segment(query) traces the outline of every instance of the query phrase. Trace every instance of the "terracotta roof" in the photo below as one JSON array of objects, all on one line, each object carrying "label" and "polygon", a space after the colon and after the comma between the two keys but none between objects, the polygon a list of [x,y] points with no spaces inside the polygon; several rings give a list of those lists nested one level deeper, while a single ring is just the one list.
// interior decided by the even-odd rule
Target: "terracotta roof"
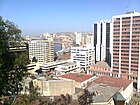
[{"label": "terracotta roof", "polygon": [[117,87],[123,87],[124,91],[132,81],[133,80],[129,80],[122,78],[116,78],[104,76],[103,76],[101,77],[100,77],[93,81],[95,83],[102,84],[100,83],[105,84],[106,84],[110,86]]},{"label": "terracotta roof", "polygon": [[80,73],[68,73],[70,74],[65,74],[58,77],[69,79],[77,81],[75,82],[80,82],[80,83],[86,80],[91,78],[92,77],[94,76],[86,74]]}]

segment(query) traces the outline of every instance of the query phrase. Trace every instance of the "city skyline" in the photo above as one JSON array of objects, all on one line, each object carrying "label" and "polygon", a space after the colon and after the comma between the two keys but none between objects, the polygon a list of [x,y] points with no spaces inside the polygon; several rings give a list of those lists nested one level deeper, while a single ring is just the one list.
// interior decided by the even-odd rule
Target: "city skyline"
[{"label": "city skyline", "polygon": [[39,1],[35,0],[29,0],[27,1],[23,0],[17,1],[19,0],[14,0],[10,3],[9,0],[3,0],[1,1],[0,2],[0,16],[2,16],[5,20],[9,20],[15,23],[22,31],[22,35],[39,35],[45,32],[54,33],[59,32],[63,32],[84,31],[92,31],[92,27],[93,23],[103,20],[113,19],[112,18],[113,15],[123,14],[126,12],[131,11],[135,11],[133,10],[140,12],[140,8],[138,5],[140,2],[139,0],[128,0],[130,1],[124,0],[101,0],[103,1],[95,0],[47,0],[43,0]]}]

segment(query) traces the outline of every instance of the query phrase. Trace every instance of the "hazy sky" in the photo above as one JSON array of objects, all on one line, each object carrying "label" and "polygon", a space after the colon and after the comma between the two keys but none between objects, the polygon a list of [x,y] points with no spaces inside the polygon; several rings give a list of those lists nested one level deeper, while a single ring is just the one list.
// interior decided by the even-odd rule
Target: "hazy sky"
[{"label": "hazy sky", "polygon": [[5,20],[7,19],[14,22],[22,31],[22,35],[39,35],[45,32],[53,33],[57,32],[61,32],[82,31],[92,31],[92,25],[93,23],[98,21],[111,19],[113,15],[116,15],[123,14],[128,11],[132,11],[135,10],[140,12],[140,0],[0,0],[0,14]]}]

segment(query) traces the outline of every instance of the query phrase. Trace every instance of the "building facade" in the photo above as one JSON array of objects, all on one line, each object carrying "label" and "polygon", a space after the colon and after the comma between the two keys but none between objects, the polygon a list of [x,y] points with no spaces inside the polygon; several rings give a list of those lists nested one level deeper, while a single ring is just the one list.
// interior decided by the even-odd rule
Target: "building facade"
[{"label": "building facade", "polygon": [[54,45],[53,41],[43,40],[33,40],[28,42],[29,46],[29,59],[32,61],[33,58],[36,58],[37,60],[37,62],[45,63],[49,62],[53,62],[54,60]]},{"label": "building facade", "polygon": [[71,50],[71,58],[72,62],[77,62],[80,66],[80,70],[86,71],[89,66],[94,63],[94,49],[92,48],[76,47],[72,47]]},{"label": "building facade", "polygon": [[120,77],[130,79],[139,84],[137,84],[138,90],[140,87],[140,13],[136,12],[128,12],[127,14],[121,15],[113,16],[112,20],[113,22],[113,30],[112,45],[114,45],[110,48],[112,48],[112,68],[112,76]]},{"label": "building facade", "polygon": [[77,45],[81,45],[82,39],[82,34],[78,32],[75,32],[76,38],[76,43]]},{"label": "building facade", "polygon": [[62,94],[67,94],[67,93],[71,95],[73,95],[75,92],[75,81],[69,80],[69,81],[54,79],[56,80],[48,80],[44,77],[40,77],[38,78],[33,80],[33,84],[34,86],[39,88],[38,91],[42,96],[60,96]]},{"label": "building facade", "polygon": [[80,72],[79,64],[78,66],[76,63],[72,62],[67,62],[67,63],[59,65],[56,65],[58,66],[54,69],[55,71],[55,75],[57,76],[62,75],[68,73],[73,73]]},{"label": "building facade", "polygon": [[88,72],[86,73],[91,74],[98,76],[111,76],[111,71],[110,67],[107,63],[103,61],[101,61],[97,62],[97,63],[92,65],[88,68]]},{"label": "building facade", "polygon": [[93,35],[87,35],[86,38],[86,45],[84,46],[89,47],[93,47],[94,49],[94,39]]},{"label": "building facade", "polygon": [[105,61],[110,65],[111,65],[111,61],[110,50],[110,36],[112,25],[113,24],[109,21],[102,21],[100,22],[94,23],[93,28],[94,41],[95,53],[95,60],[96,62],[101,61]]}]

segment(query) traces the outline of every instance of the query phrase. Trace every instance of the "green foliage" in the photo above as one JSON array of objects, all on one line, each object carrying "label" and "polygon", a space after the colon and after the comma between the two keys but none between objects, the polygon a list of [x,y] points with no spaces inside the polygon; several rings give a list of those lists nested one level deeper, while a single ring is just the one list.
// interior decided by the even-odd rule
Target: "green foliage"
[{"label": "green foliage", "polygon": [[86,88],[85,90],[84,88],[83,93],[81,96],[80,95],[78,99],[79,105],[88,105],[93,102],[93,98],[92,100],[93,94],[91,94]]},{"label": "green foliage", "polygon": [[18,52],[14,51],[12,52],[10,51],[10,47],[14,46],[19,46],[22,39],[21,35],[21,31],[14,23],[7,20],[8,21],[4,21],[1,16],[0,19],[0,75],[1,73],[0,80],[0,96],[2,96],[15,95],[19,93],[19,92],[22,88],[21,84],[22,78],[26,73],[26,65],[27,65],[29,61],[27,55],[27,53],[23,52]]},{"label": "green foliage", "polygon": [[96,76],[96,73],[91,74],[94,76]]},{"label": "green foliage", "polygon": [[13,105],[34,105],[39,99],[42,103],[41,96],[41,95],[42,94],[38,93],[38,88],[37,88],[33,86],[33,82],[31,81],[29,85],[30,85],[29,88],[30,86],[29,90],[29,94],[26,94],[18,95],[15,102],[14,101]]}]

